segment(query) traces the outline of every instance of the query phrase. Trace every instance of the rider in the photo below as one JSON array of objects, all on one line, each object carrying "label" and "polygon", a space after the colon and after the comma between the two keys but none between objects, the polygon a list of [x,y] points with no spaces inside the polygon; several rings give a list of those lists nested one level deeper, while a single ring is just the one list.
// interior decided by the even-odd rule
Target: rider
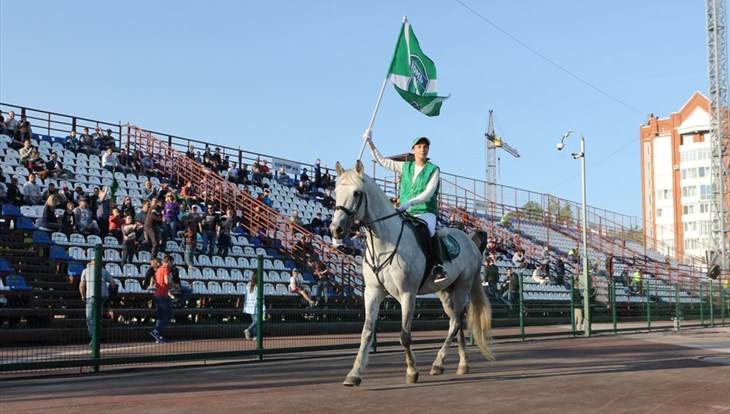
[{"label": "rider", "polygon": [[367,129],[364,134],[364,138],[369,145],[373,158],[383,167],[392,171],[401,173],[401,179],[398,210],[408,212],[426,222],[431,238],[431,249],[435,262],[431,272],[434,282],[441,282],[447,278],[447,273],[442,265],[441,250],[435,230],[438,211],[438,191],[440,183],[440,172],[439,167],[429,161],[427,157],[430,146],[430,140],[425,137],[416,137],[411,145],[415,160],[402,162],[383,158],[374,145],[371,138],[371,130]]}]

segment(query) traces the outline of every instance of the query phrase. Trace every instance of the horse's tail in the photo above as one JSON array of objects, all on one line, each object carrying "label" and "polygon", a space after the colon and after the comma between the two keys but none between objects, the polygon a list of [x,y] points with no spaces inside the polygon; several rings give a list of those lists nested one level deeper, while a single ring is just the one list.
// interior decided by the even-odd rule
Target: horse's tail
[{"label": "horse's tail", "polygon": [[491,305],[482,287],[480,278],[478,275],[473,278],[470,294],[471,301],[468,316],[468,328],[472,337],[476,342],[482,354],[489,360],[495,360],[494,356],[489,348],[488,344],[490,337],[492,314]]}]

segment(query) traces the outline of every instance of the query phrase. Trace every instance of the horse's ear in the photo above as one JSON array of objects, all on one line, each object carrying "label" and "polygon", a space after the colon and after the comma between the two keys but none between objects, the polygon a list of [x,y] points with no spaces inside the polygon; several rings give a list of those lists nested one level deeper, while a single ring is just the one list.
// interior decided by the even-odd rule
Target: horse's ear
[{"label": "horse's ear", "polygon": [[335,166],[335,170],[338,177],[342,176],[342,175],[344,172],[344,170],[341,165],[339,161],[337,161]]},{"label": "horse's ear", "polygon": [[355,169],[358,174],[358,175],[362,176],[364,171],[364,167],[363,163],[359,160],[357,160]]}]

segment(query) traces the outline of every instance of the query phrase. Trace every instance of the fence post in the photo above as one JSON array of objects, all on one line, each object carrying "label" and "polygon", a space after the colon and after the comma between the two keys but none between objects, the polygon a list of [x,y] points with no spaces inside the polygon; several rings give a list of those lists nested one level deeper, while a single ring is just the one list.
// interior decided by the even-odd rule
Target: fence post
[{"label": "fence post", "polygon": [[704,302],[703,287],[701,283],[699,285],[700,309],[700,321],[702,326],[704,326]]},{"label": "fence post", "polygon": [[[93,322],[91,346],[91,355],[93,359],[98,360],[100,357],[100,341],[101,311],[103,305],[101,284],[102,282],[102,271],[103,267],[102,258],[102,244],[96,244],[95,247],[94,282],[94,292],[92,298],[87,297],[87,301],[91,300],[93,308]],[[99,372],[100,365],[96,364],[93,367],[94,372]]]},{"label": "fence post", "polygon": [[523,276],[521,272],[518,279],[519,281],[519,319],[521,339],[524,341],[525,337],[524,338],[525,333],[524,314],[524,304],[523,297],[524,293],[523,288]]},{"label": "fence post", "polygon": [[645,296],[646,312],[647,324],[648,330],[651,330],[651,312],[650,289],[650,285],[648,281],[649,280],[644,280],[644,292]]},{"label": "fence post", "polygon": [[256,291],[257,299],[257,322],[256,330],[257,334],[256,339],[256,348],[258,352],[257,357],[258,361],[263,359],[263,337],[263,302],[264,298],[263,289],[263,255],[259,254],[257,258],[257,271],[255,276],[257,279],[257,293]]},{"label": "fence post", "polygon": [[727,306],[726,299],[726,291],[722,284],[719,284],[720,290],[721,307],[721,311],[722,325],[725,326],[726,310]]},{"label": "fence post", "polygon": [[710,322],[710,327],[714,327],[715,326],[714,322],[714,318],[713,289],[713,283],[712,279],[708,279],[709,285],[709,300]]},{"label": "fence post", "polygon": [[570,307],[571,329],[571,336],[576,336],[575,313],[575,303],[574,290],[575,276],[572,276],[570,283]]},{"label": "fence post", "polygon": [[675,319],[674,323],[675,331],[679,331],[680,329],[681,313],[680,302],[679,287],[678,283],[676,283],[672,286],[674,287],[675,299],[675,315],[674,319]]},{"label": "fence post", "polygon": [[610,293],[612,313],[612,321],[614,334],[618,333],[617,332],[617,321],[616,298],[616,292],[615,279],[611,274],[610,279],[610,289],[611,289]]}]

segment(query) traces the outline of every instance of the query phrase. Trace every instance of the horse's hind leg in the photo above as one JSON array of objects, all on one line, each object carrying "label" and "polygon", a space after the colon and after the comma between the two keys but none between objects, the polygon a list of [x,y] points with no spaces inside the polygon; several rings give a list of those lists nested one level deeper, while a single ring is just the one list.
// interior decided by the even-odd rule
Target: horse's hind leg
[{"label": "horse's hind leg", "polygon": [[460,360],[457,370],[456,375],[462,375],[467,374],[469,371],[468,359],[467,346],[463,326],[464,328],[464,321],[460,315],[459,319],[459,323],[460,327],[458,335],[458,349]]},{"label": "horse's hind leg", "polygon": [[380,305],[384,295],[382,291],[378,288],[372,288],[366,287],[364,292],[365,308],[365,320],[361,336],[361,341],[357,356],[354,362],[353,367],[342,384],[348,386],[359,386],[361,382],[361,375],[367,364],[368,358],[368,354],[373,338],[373,333],[377,319]]},{"label": "horse's hind leg", "polygon": [[415,357],[411,348],[412,321],[415,308],[415,295],[411,294],[405,294],[401,297],[402,319],[402,328],[400,336],[400,342],[404,349],[407,364],[406,383],[416,383],[419,378],[419,373],[416,364]]},{"label": "horse's hind leg", "polygon": [[434,361],[432,367],[430,374],[433,375],[441,375],[444,371],[444,361],[449,347],[450,347],[457,332],[460,328],[460,315],[455,311],[454,307],[453,299],[450,293],[443,291],[438,294],[442,302],[445,312],[449,318],[449,330],[447,336]]}]

